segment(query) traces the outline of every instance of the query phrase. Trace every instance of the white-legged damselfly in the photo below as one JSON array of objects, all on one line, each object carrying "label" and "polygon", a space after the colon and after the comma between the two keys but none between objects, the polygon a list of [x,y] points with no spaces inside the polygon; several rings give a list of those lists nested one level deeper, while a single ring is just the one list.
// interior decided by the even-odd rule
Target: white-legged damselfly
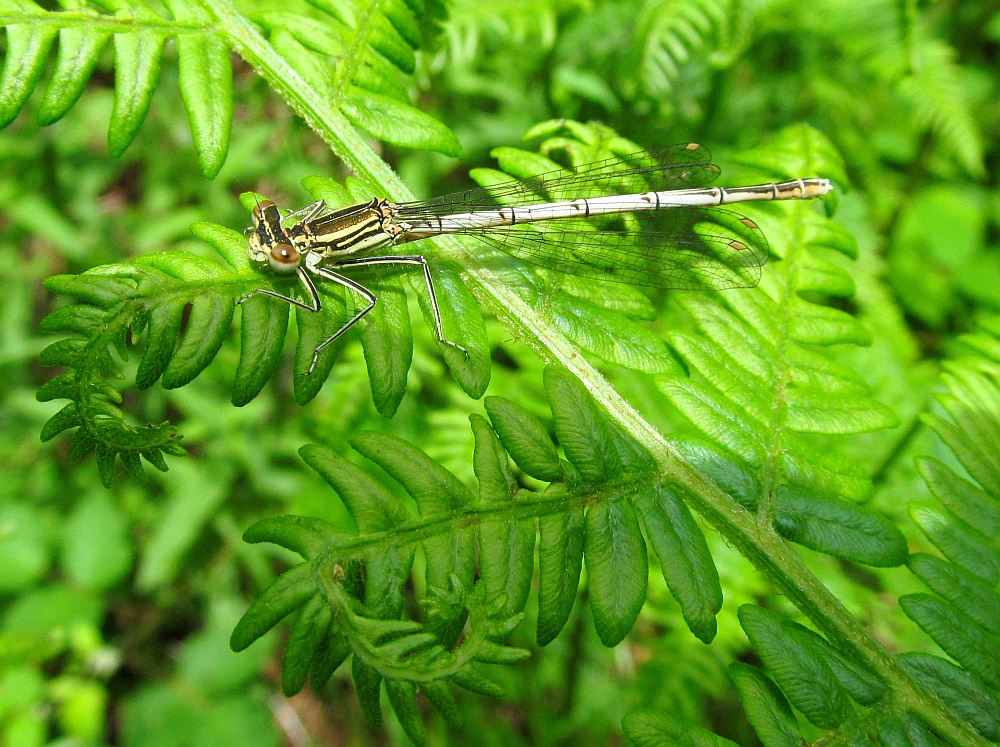
[{"label": "white-legged damselfly", "polygon": [[255,290],[316,313],[323,309],[313,276],[339,284],[362,296],[366,305],[316,348],[308,373],[312,373],[321,351],[346,332],[376,305],[376,297],[370,290],[340,272],[351,267],[383,265],[421,265],[440,343],[465,350],[445,337],[430,267],[423,255],[383,253],[385,249],[421,239],[448,234],[470,235],[526,263],[578,276],[665,289],[723,289],[755,286],[768,256],[767,241],[754,221],[719,206],[742,202],[817,198],[833,189],[828,179],[808,178],[733,188],[705,187],[719,174],[705,148],[691,142],[662,150],[615,157],[579,167],[572,171],[562,170],[416,202],[392,203],[382,198],[332,211],[323,200],[286,215],[271,201],[261,201],[253,211],[254,225],[248,230],[250,259],[281,274],[296,273],[306,292],[306,302],[266,289]]}]

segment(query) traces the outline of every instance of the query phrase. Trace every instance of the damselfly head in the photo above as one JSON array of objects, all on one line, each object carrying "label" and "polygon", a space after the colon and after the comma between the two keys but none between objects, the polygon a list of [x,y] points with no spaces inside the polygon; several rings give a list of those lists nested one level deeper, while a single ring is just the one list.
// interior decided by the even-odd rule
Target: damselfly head
[{"label": "damselfly head", "polygon": [[281,273],[295,272],[301,261],[302,255],[295,247],[281,226],[281,215],[275,203],[268,200],[262,200],[255,205],[252,211],[253,226],[248,229],[249,237],[248,253],[251,259],[261,265],[268,265],[275,271]]}]

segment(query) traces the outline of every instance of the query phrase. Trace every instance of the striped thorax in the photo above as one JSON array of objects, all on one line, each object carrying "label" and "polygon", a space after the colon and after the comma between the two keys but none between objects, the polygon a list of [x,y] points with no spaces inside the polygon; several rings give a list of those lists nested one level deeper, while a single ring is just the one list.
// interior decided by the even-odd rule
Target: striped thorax
[{"label": "striped thorax", "polygon": [[249,240],[249,256],[261,266],[267,265],[279,273],[294,272],[303,261],[309,266],[324,260],[337,260],[365,250],[374,249],[395,243],[403,230],[393,222],[393,206],[384,199],[374,199],[369,202],[351,206],[324,215],[313,220],[299,220],[286,227],[282,227],[282,217],[276,205],[269,201],[262,201],[253,210],[254,225]]}]

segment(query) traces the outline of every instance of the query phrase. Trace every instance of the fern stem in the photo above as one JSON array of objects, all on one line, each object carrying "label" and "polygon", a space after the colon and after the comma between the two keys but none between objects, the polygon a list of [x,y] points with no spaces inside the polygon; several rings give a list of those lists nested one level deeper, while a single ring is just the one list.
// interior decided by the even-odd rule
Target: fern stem
[{"label": "fern stem", "polygon": [[230,0],[200,0],[200,6],[220,23],[226,32],[234,49],[250,64],[312,129],[320,135],[333,151],[352,171],[380,187],[386,197],[396,201],[414,200],[414,196],[402,181],[359,135],[344,115],[325,97],[313,88],[281,57],[248,19],[241,15]]},{"label": "fern stem", "polygon": [[369,36],[372,28],[372,18],[378,7],[378,1],[370,3],[359,13],[351,44],[337,67],[333,85],[333,104],[340,97],[344,88],[349,85]]},{"label": "fern stem", "polygon": [[[779,338],[776,344],[775,380],[772,385],[773,397],[770,410],[770,422],[767,431],[771,441],[767,445],[767,461],[764,468],[762,493],[758,510],[758,523],[766,528],[773,520],[773,508],[777,487],[784,470],[784,451],[782,445],[782,436],[786,428],[787,405],[787,391],[790,380],[788,360],[789,345],[793,345],[790,330],[790,313],[781,313],[778,323]],[[784,262],[784,282],[780,287],[781,298],[776,302],[783,311],[796,295],[798,263],[803,251],[801,216],[802,205],[795,206],[795,225],[789,245],[791,249]]]},{"label": "fern stem", "polygon": [[172,37],[184,33],[196,32],[219,33],[215,25],[161,18],[154,15],[127,17],[63,11],[40,14],[12,13],[0,13],[0,28],[10,25],[25,24],[33,26],[49,26],[59,29],[77,28],[91,30],[100,30],[116,33],[132,33],[144,31],[161,31],[165,37]]},{"label": "fern stem", "polygon": [[[556,327],[487,268],[476,266],[474,258],[456,238],[442,238],[434,244],[462,260],[464,277],[481,303],[547,361],[558,363],[577,377],[609,415],[651,453],[666,478],[687,487],[694,498],[694,508],[762,572],[766,573],[830,642],[882,677],[901,706],[917,713],[941,735],[956,745],[988,745],[972,729],[958,720],[933,693],[907,673],[887,650],[807,568],[795,549],[772,528],[758,524],[756,516],[743,509],[706,477],[686,465],[681,455],[615,390]],[[233,46],[328,144],[355,173],[376,185],[387,198],[402,201],[414,198],[403,182],[360,136],[343,115],[300,77],[229,0],[201,1],[201,5],[220,22],[230,36]]]}]

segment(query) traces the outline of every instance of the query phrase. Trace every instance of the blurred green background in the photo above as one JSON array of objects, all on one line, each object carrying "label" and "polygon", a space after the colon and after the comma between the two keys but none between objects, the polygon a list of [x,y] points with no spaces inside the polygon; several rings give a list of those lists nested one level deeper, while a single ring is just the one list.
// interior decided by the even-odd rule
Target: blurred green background
[{"label": "blurred green background", "polygon": [[[302,408],[291,397],[292,355],[262,395],[240,410],[228,403],[237,354],[236,335],[195,383],[177,390],[124,391],[126,410],[140,421],[178,423],[190,452],[144,486],[120,475],[110,492],[101,486],[92,460],[71,464],[66,439],[40,444],[40,427],[61,405],[35,402],[34,391],[53,374],[34,362],[47,341],[36,324],[55,304],[42,279],[169,248],[214,255],[187,231],[193,221],[210,220],[241,230],[248,220],[235,195],[253,189],[288,205],[306,202],[300,179],[315,174],[343,177],[343,166],[246,64],[233,57],[236,106],[229,159],[213,182],[200,172],[183,112],[169,43],[160,86],[138,138],[120,159],[110,158],[105,140],[114,84],[109,50],[79,104],[54,126],[39,127],[34,113],[39,95],[0,137],[0,527],[0,733],[9,745],[319,745],[404,743],[395,721],[374,733],[362,721],[347,673],[339,672],[325,691],[283,699],[277,689],[281,640],[270,636],[239,656],[228,652],[228,633],[249,603],[289,563],[282,551],[242,543],[241,532],[260,517],[292,513],[343,521],[343,505],[297,457],[298,446],[313,441],[347,454],[346,436],[360,429],[384,430],[413,441],[454,473],[471,480],[472,443],[467,416],[482,409],[452,381],[424,324],[413,324],[417,343],[406,396],[392,421],[373,408],[360,345],[352,340],[319,397]],[[939,449],[919,423],[941,361],[982,311],[1000,309],[1000,197],[996,177],[1000,120],[1000,7],[992,0],[930,3],[846,0],[650,0],[624,3],[605,0],[457,0],[431,8],[415,75],[405,80],[417,105],[453,129],[465,149],[464,159],[389,148],[383,155],[421,197],[466,187],[469,167],[489,165],[492,147],[515,144],[532,124],[554,117],[601,120],[642,145],[702,141],[725,169],[727,152],[759,144],[784,125],[806,122],[829,136],[843,154],[855,189],[842,197],[838,218],[860,241],[856,297],[846,302],[876,337],[873,347],[844,353],[903,420],[899,428],[846,440],[876,478],[873,504],[907,527],[904,504],[925,490],[912,468],[912,455]],[[659,575],[650,577],[650,598],[631,637],[613,651],[601,647],[582,604],[558,640],[528,661],[496,672],[510,694],[502,703],[464,694],[466,725],[458,733],[428,712],[431,743],[602,744],[621,742],[620,717],[639,705],[664,709],[748,745],[754,742],[724,668],[747,652],[734,609],[771,591],[749,565],[711,533],[726,596],[717,642],[705,647],[688,632]],[[859,571],[828,558],[811,561],[844,602],[892,645],[927,647],[912,628],[888,616],[884,602],[912,584],[903,571]],[[487,319],[494,361],[490,394],[513,395],[530,409],[545,412],[539,360],[495,322]],[[661,430],[671,430],[679,419],[642,375],[604,366],[607,375]],[[518,645],[534,648],[529,619],[514,637]]]}]

